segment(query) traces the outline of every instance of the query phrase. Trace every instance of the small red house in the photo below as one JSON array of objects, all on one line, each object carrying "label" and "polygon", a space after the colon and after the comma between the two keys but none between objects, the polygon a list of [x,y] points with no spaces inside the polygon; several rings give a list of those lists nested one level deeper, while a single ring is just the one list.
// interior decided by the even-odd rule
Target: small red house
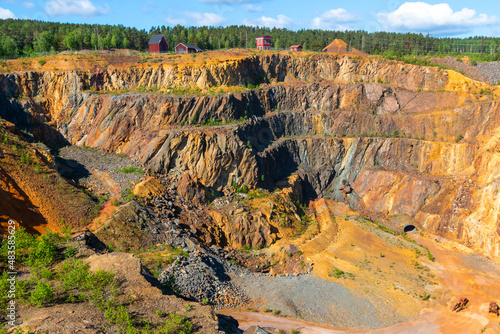
[{"label": "small red house", "polygon": [[302,46],[300,45],[293,45],[291,46],[290,46],[289,50],[292,51],[302,51]]},{"label": "small red house", "polygon": [[161,53],[168,52],[168,44],[164,36],[165,35],[153,35],[150,40],[149,43],[149,52],[152,53]]},{"label": "small red house", "polygon": [[196,46],[191,44],[183,43],[179,43],[175,48],[175,52],[178,54],[190,53],[194,53],[203,52],[203,50]]},{"label": "small red house", "polygon": [[271,50],[271,41],[272,37],[270,36],[262,36],[260,37],[256,37],[256,39],[257,49],[264,50]]}]

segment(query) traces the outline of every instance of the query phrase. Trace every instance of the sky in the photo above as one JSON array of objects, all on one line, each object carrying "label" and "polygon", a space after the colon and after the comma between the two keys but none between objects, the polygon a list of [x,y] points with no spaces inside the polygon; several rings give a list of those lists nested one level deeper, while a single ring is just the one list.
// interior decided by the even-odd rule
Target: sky
[{"label": "sky", "polygon": [[283,28],[294,30],[304,29],[345,30],[364,30],[370,32],[380,31],[424,33],[436,37],[500,36],[500,4],[499,0],[469,1],[456,0],[447,2],[439,1],[412,2],[396,0],[325,1],[315,0],[150,0],[107,0],[103,1],[91,0],[0,0],[0,19],[10,18],[31,19],[56,22],[103,24],[116,24],[148,30],[153,26],[174,26],[178,24],[186,26],[210,26],[247,25]]}]

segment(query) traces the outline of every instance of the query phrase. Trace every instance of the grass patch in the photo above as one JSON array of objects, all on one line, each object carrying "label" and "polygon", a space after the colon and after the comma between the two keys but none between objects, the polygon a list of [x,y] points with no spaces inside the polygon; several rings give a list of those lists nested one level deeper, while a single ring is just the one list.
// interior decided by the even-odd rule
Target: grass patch
[{"label": "grass patch", "polygon": [[463,134],[459,134],[455,139],[456,144],[457,143],[459,142],[464,138]]},{"label": "grass patch", "polygon": [[345,272],[335,267],[334,267],[328,272],[328,276],[331,277],[333,277],[338,279],[342,279],[349,278],[354,279],[355,277],[355,275],[351,273],[347,272]]},{"label": "grass patch", "polygon": [[143,169],[139,167],[130,166],[128,167],[124,167],[120,169],[121,172],[127,174],[131,173],[144,174],[144,170]]}]

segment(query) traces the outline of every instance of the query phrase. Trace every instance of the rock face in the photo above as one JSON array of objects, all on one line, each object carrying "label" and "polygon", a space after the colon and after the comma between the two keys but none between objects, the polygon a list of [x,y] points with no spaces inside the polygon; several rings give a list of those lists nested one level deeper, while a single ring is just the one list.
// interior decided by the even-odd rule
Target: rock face
[{"label": "rock face", "polygon": [[[361,210],[390,215],[407,215],[424,228],[457,239],[479,251],[492,256],[500,256],[500,203],[497,195],[498,179],[500,104],[494,99],[496,91],[485,84],[467,79],[456,72],[364,58],[315,55],[309,58],[288,56],[282,54],[250,57],[226,62],[174,67],[169,65],[109,70],[96,77],[90,72],[29,72],[0,75],[0,88],[3,94],[1,116],[19,126],[29,127],[32,133],[47,143],[66,141],[71,144],[84,145],[128,155],[155,172],[179,175],[190,172],[179,184],[182,196],[196,203],[203,203],[211,191],[222,192],[232,185],[273,189],[282,181],[293,175],[300,190],[291,192],[298,198],[324,197],[346,202]],[[202,89],[223,85],[255,84],[259,82],[271,82],[260,89],[231,94],[209,94],[197,96],[174,96],[150,93],[126,93],[115,95],[117,89],[133,90],[139,87],[198,87]],[[239,224],[243,232],[247,223],[230,221],[211,217],[220,222],[219,231],[231,231],[230,224]],[[88,91],[100,79],[99,85],[110,94],[98,94]],[[274,237],[262,226],[262,238],[272,242]],[[249,220],[250,230],[259,228]],[[254,244],[251,239],[235,243]]]}]

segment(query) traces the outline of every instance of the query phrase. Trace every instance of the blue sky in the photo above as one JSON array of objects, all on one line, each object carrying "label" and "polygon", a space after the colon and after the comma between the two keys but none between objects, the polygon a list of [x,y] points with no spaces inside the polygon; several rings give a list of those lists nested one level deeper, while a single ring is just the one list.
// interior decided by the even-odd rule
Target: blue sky
[{"label": "blue sky", "polygon": [[351,30],[413,32],[429,33],[433,36],[457,36],[462,37],[480,35],[500,37],[500,5],[498,0],[478,1],[441,1],[407,2],[398,0],[376,1],[370,0],[354,1],[284,0],[182,0],[174,1],[146,0],[140,1],[132,0],[0,0],[0,18],[27,18],[48,21],[82,23],[118,24],[149,30],[152,26],[173,26],[177,24],[192,26],[210,25],[217,26],[238,25],[242,24],[293,29],[314,28],[334,30]]}]

